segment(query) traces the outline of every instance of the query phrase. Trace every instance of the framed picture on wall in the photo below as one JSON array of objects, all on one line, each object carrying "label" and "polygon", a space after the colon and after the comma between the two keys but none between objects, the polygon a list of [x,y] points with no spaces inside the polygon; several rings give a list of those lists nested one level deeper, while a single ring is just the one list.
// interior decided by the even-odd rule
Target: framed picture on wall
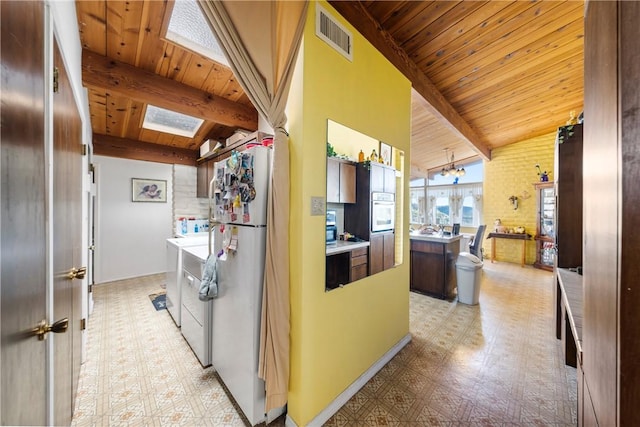
[{"label": "framed picture on wall", "polygon": [[156,202],[167,203],[167,181],[165,180],[150,179],[136,178],[132,178],[132,202]]},{"label": "framed picture on wall", "polygon": [[380,150],[379,148],[380,157],[382,157],[384,165],[391,165],[392,163],[392,151],[391,146],[381,141],[380,144]]}]

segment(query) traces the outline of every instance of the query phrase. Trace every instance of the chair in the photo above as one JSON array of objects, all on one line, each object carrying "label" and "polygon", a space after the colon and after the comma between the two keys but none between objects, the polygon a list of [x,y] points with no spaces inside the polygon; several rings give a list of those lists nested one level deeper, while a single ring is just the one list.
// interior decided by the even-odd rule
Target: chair
[{"label": "chair", "polygon": [[482,241],[486,227],[486,225],[480,225],[477,230],[476,234],[471,245],[470,244],[469,252],[473,255],[477,256],[481,260],[483,260],[483,256]]}]

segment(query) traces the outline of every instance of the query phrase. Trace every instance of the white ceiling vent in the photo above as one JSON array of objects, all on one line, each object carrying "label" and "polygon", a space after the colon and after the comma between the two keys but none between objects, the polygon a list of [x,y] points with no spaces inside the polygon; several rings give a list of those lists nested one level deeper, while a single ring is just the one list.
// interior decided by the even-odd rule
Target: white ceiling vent
[{"label": "white ceiling vent", "polygon": [[322,7],[316,4],[316,35],[332,47],[349,60],[353,61],[352,41],[353,37],[351,33]]}]

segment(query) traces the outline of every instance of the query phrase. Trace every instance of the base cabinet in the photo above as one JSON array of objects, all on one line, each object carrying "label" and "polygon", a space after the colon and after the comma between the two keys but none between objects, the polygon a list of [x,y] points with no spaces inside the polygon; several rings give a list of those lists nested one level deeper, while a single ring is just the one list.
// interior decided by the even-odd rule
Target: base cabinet
[{"label": "base cabinet", "polygon": [[393,267],[395,264],[395,236],[394,232],[384,232],[380,233],[372,233],[370,236],[370,241],[369,276]]},{"label": "base cabinet", "polygon": [[331,290],[355,281],[359,280],[368,276],[368,260],[369,248],[365,247],[355,249],[326,256],[326,283],[325,281],[326,290]]},{"label": "base cabinet", "polygon": [[415,240],[411,240],[410,263],[410,290],[422,293],[442,299],[453,299],[456,294],[456,280],[455,263],[460,251],[460,240],[448,243],[440,243]]}]

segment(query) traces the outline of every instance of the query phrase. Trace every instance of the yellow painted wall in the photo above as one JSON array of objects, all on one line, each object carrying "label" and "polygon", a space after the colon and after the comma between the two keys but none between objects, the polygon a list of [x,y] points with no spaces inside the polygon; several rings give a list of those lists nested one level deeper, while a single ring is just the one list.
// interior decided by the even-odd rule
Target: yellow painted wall
[{"label": "yellow painted wall", "polygon": [[[409,263],[405,262],[392,269],[325,293],[325,217],[310,215],[310,200],[312,196],[326,196],[326,162],[327,118],[404,150],[405,162],[409,164],[411,83],[324,1],[320,3],[353,33],[353,63],[347,60],[315,35],[315,1],[310,6],[301,50],[288,103],[289,130],[291,137],[290,279],[291,301],[291,370],[289,391],[288,414],[300,427],[306,425],[393,346],[409,333]],[[402,242],[403,258],[408,261],[408,239],[405,232]],[[403,200],[408,200],[408,185],[403,185]],[[408,207],[404,207],[403,222],[408,225]]]},{"label": "yellow painted wall", "polygon": [[[538,163],[542,170],[550,173],[549,181],[553,181],[554,177],[553,171],[555,139],[556,132],[492,150],[492,161],[484,162],[483,215],[487,228],[483,245],[486,260],[491,257],[491,241],[486,239],[486,234],[494,229],[494,220],[498,218],[502,220],[502,225],[510,227],[525,226],[526,232],[534,236],[536,231],[536,194],[533,184],[540,181],[535,167]],[[518,240],[499,239],[496,243],[496,260],[520,264],[522,242]],[[533,264],[536,258],[534,239],[527,242],[526,263]],[[518,196],[518,209],[514,211],[509,200],[511,195]]]}]

